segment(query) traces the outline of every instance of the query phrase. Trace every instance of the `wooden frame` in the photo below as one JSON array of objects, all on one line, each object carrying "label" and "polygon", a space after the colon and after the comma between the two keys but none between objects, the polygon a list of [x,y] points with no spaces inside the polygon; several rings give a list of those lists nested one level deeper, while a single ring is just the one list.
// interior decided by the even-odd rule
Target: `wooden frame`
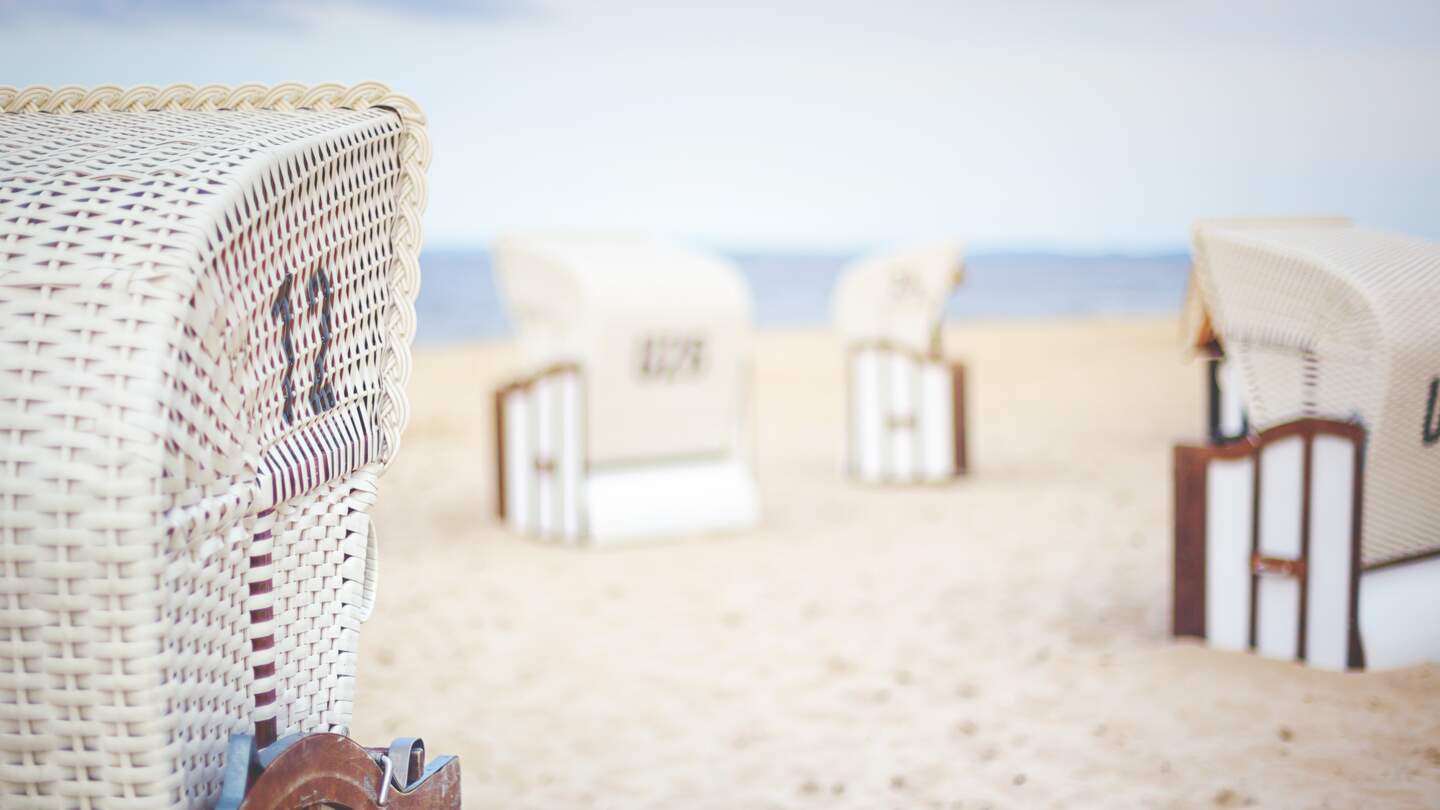
[{"label": "wooden frame", "polygon": [[[1355,448],[1351,501],[1347,666],[1360,669],[1365,663],[1359,631],[1359,582],[1363,571],[1360,561],[1360,532],[1363,503],[1363,450],[1366,431],[1356,424],[1305,417],[1255,434],[1241,441],[1221,445],[1177,446],[1174,451],[1175,538],[1172,631],[1174,635],[1207,638],[1208,486],[1211,461],[1253,459],[1250,513],[1250,582],[1248,647],[1257,648],[1258,587],[1262,576],[1292,577],[1299,581],[1298,626],[1296,632],[1298,660],[1306,660],[1308,600],[1309,596],[1313,449],[1316,436],[1333,435],[1351,442]],[[1294,559],[1265,556],[1260,549],[1261,536],[1263,448],[1292,436],[1301,438],[1303,451],[1301,475],[1300,556]]]},{"label": "wooden frame", "polygon": [[1207,408],[1206,432],[1211,444],[1225,444],[1242,440],[1249,434],[1250,426],[1248,413],[1244,411],[1242,403],[1240,431],[1234,434],[1225,432],[1223,413],[1224,409],[1224,395],[1221,378],[1226,362],[1226,356],[1223,348],[1217,340],[1213,340],[1204,347]]},{"label": "wooden frame", "polygon": [[[740,436],[732,446],[718,453],[674,452],[636,458],[605,459],[604,452],[589,441],[596,437],[592,420],[604,412],[588,400],[593,385],[582,365],[562,362],[498,388],[494,394],[495,466],[495,514],[511,528],[533,538],[579,546],[608,546],[694,533],[728,532],[750,528],[758,518],[758,494],[748,453],[748,434],[744,421],[736,425]],[[665,411],[683,420],[686,411]]]}]

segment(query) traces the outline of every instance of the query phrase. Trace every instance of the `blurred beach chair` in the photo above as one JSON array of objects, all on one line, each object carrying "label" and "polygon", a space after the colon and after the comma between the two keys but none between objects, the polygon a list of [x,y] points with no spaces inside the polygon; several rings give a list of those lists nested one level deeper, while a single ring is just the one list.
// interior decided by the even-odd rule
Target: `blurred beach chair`
[{"label": "blurred beach chair", "polygon": [[565,543],[603,545],[649,538],[740,530],[755,525],[760,504],[750,458],[751,295],[741,273],[729,263],[663,242],[633,235],[536,234],[502,237],[495,248],[497,276],[523,352],[523,375],[495,392],[497,511],[518,532]]},{"label": "blurred beach chair", "polygon": [[833,318],[846,344],[847,416],[847,468],[850,475],[863,482],[907,484],[947,481],[965,473],[967,467],[964,380],[964,366],[943,358],[941,331],[945,302],[963,279],[963,263],[959,246],[944,244],[908,249],[862,259],[849,266],[840,280],[832,299]]},{"label": "blurred beach chair", "polygon": [[1226,372],[1207,371],[1210,379],[1233,388],[1234,405],[1212,387],[1209,443],[1175,448],[1174,634],[1205,637],[1212,646],[1298,660],[1326,669],[1395,667],[1440,659],[1440,415],[1437,411],[1440,362],[1440,244],[1326,219],[1306,220],[1210,220],[1197,224],[1186,343],[1230,367]]},{"label": "blurred beach chair", "polygon": [[426,764],[419,741],[401,740],[384,753],[364,750],[343,736],[350,722],[359,628],[373,606],[377,550],[368,512],[376,497],[376,479],[396,451],[404,421],[428,150],[422,115],[412,102],[376,85],[0,89],[0,342],[0,593],[0,806],[8,808],[271,808],[327,801],[360,807],[458,807],[458,763],[447,757]]}]

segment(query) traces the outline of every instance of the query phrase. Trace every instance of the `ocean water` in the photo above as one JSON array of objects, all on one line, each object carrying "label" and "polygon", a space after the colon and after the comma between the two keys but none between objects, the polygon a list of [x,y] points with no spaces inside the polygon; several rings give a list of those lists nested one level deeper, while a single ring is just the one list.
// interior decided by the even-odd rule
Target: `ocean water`
[{"label": "ocean water", "polygon": [[[1036,253],[983,253],[966,257],[967,280],[946,305],[947,320],[993,319],[1169,313],[1177,311],[1182,301],[1190,261],[1187,254],[1076,256]],[[497,291],[489,255],[482,251],[427,251],[421,256],[422,286],[417,302],[419,343],[433,344],[508,337],[512,329]],[[854,255],[731,253],[751,284],[759,327],[821,326],[829,322],[829,298],[837,277]]]}]

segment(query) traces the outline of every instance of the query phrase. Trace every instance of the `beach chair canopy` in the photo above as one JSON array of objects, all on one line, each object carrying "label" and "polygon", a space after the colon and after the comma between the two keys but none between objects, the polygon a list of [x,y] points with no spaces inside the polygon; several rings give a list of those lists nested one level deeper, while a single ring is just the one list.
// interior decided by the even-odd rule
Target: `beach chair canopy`
[{"label": "beach chair canopy", "polygon": [[1271,226],[1208,224],[1196,230],[1196,284],[1228,359],[1238,364],[1244,402],[1256,431],[1305,416],[1357,421],[1367,429],[1364,490],[1362,563],[1368,566],[1440,549],[1440,418],[1436,387],[1440,364],[1440,243],[1336,222]]},{"label": "beach chair canopy", "polygon": [[1340,216],[1299,216],[1285,217],[1274,216],[1270,217],[1218,217],[1201,219],[1192,228],[1192,261],[1194,268],[1187,281],[1187,288],[1181,315],[1182,339],[1185,351],[1208,351],[1217,340],[1209,310],[1200,282],[1199,266],[1203,259],[1203,248],[1200,242],[1200,234],[1208,229],[1269,229],[1347,227],[1353,224],[1349,218]]},{"label": "beach chair canopy", "polygon": [[368,517],[378,473],[395,451],[402,426],[428,149],[418,109],[380,85],[343,86],[0,89],[0,434],[0,550],[4,559],[0,628],[0,806],[170,808],[214,805],[228,734],[345,730],[350,720],[358,627],[371,606],[374,563]]},{"label": "beach chair canopy", "polygon": [[848,341],[886,344],[929,357],[939,353],[939,330],[946,302],[952,292],[963,280],[962,254],[958,245],[946,243],[911,248],[861,259],[846,269],[831,299],[835,324]]},{"label": "beach chair canopy", "polygon": [[531,374],[573,363],[582,374],[587,414],[585,434],[590,464],[625,463],[717,455],[734,451],[746,412],[753,303],[744,277],[733,264],[657,239],[634,234],[516,234],[499,239],[496,248],[497,277]]}]

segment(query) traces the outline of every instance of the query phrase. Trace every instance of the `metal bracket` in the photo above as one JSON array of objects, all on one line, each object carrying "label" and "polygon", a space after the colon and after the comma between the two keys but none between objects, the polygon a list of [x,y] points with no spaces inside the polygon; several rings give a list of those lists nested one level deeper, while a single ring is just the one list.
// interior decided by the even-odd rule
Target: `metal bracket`
[{"label": "metal bracket", "polygon": [[216,810],[268,810],[319,805],[335,805],[360,810],[460,810],[460,769],[457,757],[441,756],[426,762],[423,739],[398,737],[388,748],[366,748],[339,734],[318,733],[289,735],[260,750],[250,735],[233,735],[227,753],[225,775]]}]

